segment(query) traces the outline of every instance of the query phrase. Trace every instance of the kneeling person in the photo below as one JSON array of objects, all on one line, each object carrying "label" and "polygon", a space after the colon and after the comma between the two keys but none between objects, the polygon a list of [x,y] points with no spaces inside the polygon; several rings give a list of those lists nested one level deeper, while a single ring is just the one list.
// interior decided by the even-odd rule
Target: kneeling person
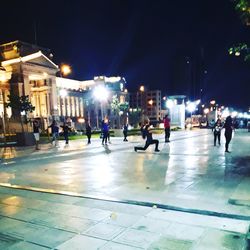
[{"label": "kneeling person", "polygon": [[158,149],[159,141],[160,140],[153,139],[152,135],[152,131],[151,133],[149,126],[150,128],[149,121],[147,121],[143,129],[144,130],[143,133],[145,138],[144,139],[146,138],[146,142],[144,147],[134,147],[134,149],[137,153],[137,150],[143,150],[145,151],[149,146],[150,145],[155,144],[155,152],[159,152],[160,150]]}]

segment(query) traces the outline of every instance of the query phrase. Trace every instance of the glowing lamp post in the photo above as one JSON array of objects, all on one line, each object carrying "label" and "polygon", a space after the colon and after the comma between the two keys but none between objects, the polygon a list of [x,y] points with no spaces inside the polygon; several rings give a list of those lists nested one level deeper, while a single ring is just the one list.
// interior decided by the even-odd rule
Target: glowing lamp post
[{"label": "glowing lamp post", "polygon": [[70,66],[66,64],[64,64],[60,67],[61,75],[62,76],[66,76],[70,74],[71,72],[72,71]]},{"label": "glowing lamp post", "polygon": [[[98,101],[100,101],[101,111],[101,119],[103,120],[104,117],[103,112],[103,102],[107,100],[108,98],[108,94],[109,96],[108,90],[103,86],[97,86],[94,90],[93,94],[95,99]],[[97,126],[98,124],[98,111],[97,113]]]}]

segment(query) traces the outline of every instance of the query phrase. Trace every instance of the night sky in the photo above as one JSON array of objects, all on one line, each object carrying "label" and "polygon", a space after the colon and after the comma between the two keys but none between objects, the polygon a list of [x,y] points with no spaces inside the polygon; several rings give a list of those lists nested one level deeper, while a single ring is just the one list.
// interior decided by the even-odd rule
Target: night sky
[{"label": "night sky", "polygon": [[165,95],[183,94],[188,95],[193,99],[200,97],[200,89],[203,88],[203,100],[215,99],[221,104],[241,108],[246,108],[250,106],[250,63],[244,62],[244,58],[229,56],[228,51],[229,47],[240,42],[250,42],[250,28],[243,25],[230,0],[191,0],[187,1],[149,0],[122,0],[36,1],[4,1],[1,5],[1,30],[0,43],[18,40],[35,43],[34,24],[36,22],[37,32],[37,44],[51,49],[54,56],[53,61],[58,64],[64,62],[72,65],[73,73],[70,78],[82,80],[89,80],[98,75],[115,76],[120,75],[126,78],[129,91],[135,90],[141,84],[147,85],[151,89],[161,89]]}]

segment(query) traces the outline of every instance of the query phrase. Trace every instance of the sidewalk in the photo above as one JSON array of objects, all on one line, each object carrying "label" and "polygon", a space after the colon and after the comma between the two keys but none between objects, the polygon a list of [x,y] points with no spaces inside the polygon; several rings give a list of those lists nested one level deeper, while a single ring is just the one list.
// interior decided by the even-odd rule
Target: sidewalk
[{"label": "sidewalk", "polygon": [[[14,196],[23,195],[23,189],[42,192],[44,198],[54,194],[54,199],[81,199],[85,201],[81,204],[91,203],[102,209],[109,203],[109,217],[113,212],[117,204],[125,207],[125,213],[136,207],[152,210],[152,215],[157,207],[157,215],[149,218],[151,228],[158,225],[159,220],[164,220],[166,214],[168,223],[177,223],[178,227],[174,230],[180,232],[178,240],[179,248],[168,248],[172,249],[209,249],[213,236],[220,247],[211,249],[222,249],[223,244],[234,246],[235,239],[245,239],[248,232],[250,217],[250,208],[248,203],[250,196],[250,169],[249,150],[250,134],[243,131],[237,131],[230,145],[231,154],[225,154],[223,146],[214,147],[212,134],[210,130],[199,130],[195,131],[183,131],[172,133],[170,144],[164,144],[163,135],[153,136],[160,139],[160,153],[153,153],[153,146],[145,152],[135,153],[133,149],[135,145],[144,143],[140,137],[129,137],[129,142],[122,142],[122,138],[111,138],[112,143],[106,147],[101,146],[101,141],[97,139],[93,140],[91,145],[87,145],[85,141],[70,141],[69,147],[65,147],[62,141],[59,148],[53,148],[49,145],[42,145],[42,149],[36,152],[31,148],[25,148],[17,150],[16,157],[2,163],[0,169],[1,190],[7,187],[13,187],[12,191]],[[186,242],[179,241],[186,232],[196,232],[197,227],[203,227],[206,232],[201,238],[199,237],[190,244],[189,239],[181,239]],[[142,249],[156,249],[167,241],[177,243],[173,238],[169,240],[152,237],[153,241]],[[133,239],[131,233],[126,236],[125,245],[138,247],[137,243],[127,243],[129,238]],[[195,228],[180,229],[182,224],[195,226]],[[143,223],[138,229],[152,232]],[[127,247],[119,248],[102,248],[105,249],[132,249]],[[74,207],[68,207],[67,211],[74,211]],[[78,236],[75,241],[84,239]],[[229,246],[225,249],[238,249]],[[225,139],[222,135],[222,146]],[[64,194],[67,196],[60,196],[56,194]],[[195,248],[199,241],[201,245]],[[37,193],[31,197],[36,198]],[[126,230],[136,229],[132,227]],[[197,217],[199,222],[195,223]],[[202,237],[208,235],[206,239]],[[143,236],[146,240],[148,236]],[[238,246],[242,246],[240,242]]]},{"label": "sidewalk", "polygon": [[208,216],[204,216],[159,209],[155,207],[147,207],[88,199],[60,195],[40,193],[6,188],[0,188],[0,248],[8,250],[43,250],[47,249],[72,250],[92,250],[99,249],[134,250],[138,249],[163,250],[218,250],[222,249],[233,250],[239,250],[246,249],[246,244],[245,235],[249,226],[249,222]]}]

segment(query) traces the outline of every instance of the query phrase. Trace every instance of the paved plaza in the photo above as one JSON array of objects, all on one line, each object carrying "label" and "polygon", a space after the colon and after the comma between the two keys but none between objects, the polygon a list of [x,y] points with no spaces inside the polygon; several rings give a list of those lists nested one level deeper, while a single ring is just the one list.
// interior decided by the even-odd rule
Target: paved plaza
[{"label": "paved plaza", "polygon": [[55,148],[50,144],[41,145],[41,150],[35,151],[33,147],[19,148],[2,148],[2,160],[0,170],[0,249],[174,249],[247,249],[247,239],[249,231],[250,217],[250,134],[243,130],[237,130],[230,145],[231,153],[224,153],[224,136],[222,136],[222,145],[213,147],[213,133],[208,129],[171,132],[171,143],[165,144],[163,135],[153,135],[160,140],[160,153],[155,153],[153,145],[145,152],[134,152],[133,147],[145,143],[140,136],[129,137],[129,142],[123,142],[120,137],[112,138],[109,146],[102,146],[100,139],[93,139],[91,144],[87,145],[85,140],[70,141],[69,146],[65,147],[64,142],[60,140],[59,147]]}]

